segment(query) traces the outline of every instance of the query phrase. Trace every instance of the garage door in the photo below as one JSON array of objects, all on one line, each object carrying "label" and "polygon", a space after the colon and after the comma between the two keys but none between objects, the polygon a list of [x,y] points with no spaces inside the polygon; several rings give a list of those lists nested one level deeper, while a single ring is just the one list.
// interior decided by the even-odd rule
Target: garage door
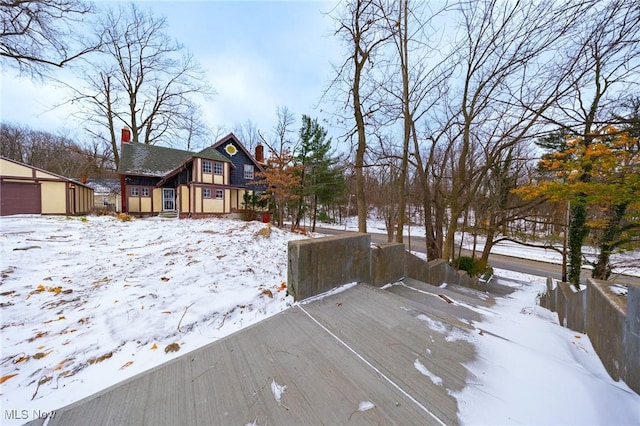
[{"label": "garage door", "polygon": [[39,184],[29,183],[24,183],[2,182],[0,185],[0,215],[27,214],[41,214],[41,192]]}]

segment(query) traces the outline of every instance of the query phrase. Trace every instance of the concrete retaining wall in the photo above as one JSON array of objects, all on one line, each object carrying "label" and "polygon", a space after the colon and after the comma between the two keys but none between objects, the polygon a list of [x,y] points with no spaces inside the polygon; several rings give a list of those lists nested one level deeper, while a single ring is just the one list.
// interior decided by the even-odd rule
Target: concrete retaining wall
[{"label": "concrete retaining wall", "polygon": [[354,282],[365,282],[379,287],[400,281],[406,276],[435,285],[444,283],[455,284],[476,288],[478,280],[470,277],[463,271],[457,271],[444,260],[435,260],[428,262],[406,251],[402,243],[387,243],[370,248],[370,236],[365,234],[354,234],[316,239],[289,241],[288,250],[288,292],[297,301],[320,294],[338,286]]},{"label": "concrete retaining wall", "polygon": [[615,293],[611,288],[611,283],[594,280],[588,280],[589,294],[587,303],[589,320],[588,322],[587,331],[594,347],[610,375],[617,380],[622,379],[634,390],[640,394],[640,354],[638,349],[640,345],[640,337],[638,331],[640,303],[640,287],[630,285],[626,296]]},{"label": "concrete retaining wall", "polygon": [[406,276],[425,282],[429,283],[433,282],[432,277],[432,270],[435,269],[431,266],[436,262],[440,262],[437,260],[428,262],[410,253],[405,251],[405,272]]},{"label": "concrete retaining wall", "polygon": [[337,286],[354,282],[369,282],[371,275],[371,259],[370,236],[366,234],[354,234],[346,236],[337,236],[312,239],[289,241],[288,246],[288,292],[297,301],[325,292]]},{"label": "concrete retaining wall", "polygon": [[588,278],[586,288],[579,292],[574,291],[568,283],[554,283],[550,277],[547,281],[547,293],[541,297],[541,306],[556,312],[561,324],[575,331],[587,333],[604,366],[614,380],[622,380],[635,391],[640,393],[640,286],[629,285],[627,295],[621,295],[612,290],[612,283]]},{"label": "concrete retaining wall", "polygon": [[439,285],[443,283],[455,284],[467,287],[474,288],[478,288],[478,280],[469,276],[466,272],[457,270],[449,265],[445,260],[439,259],[433,260],[428,262],[408,252],[405,252],[405,261],[406,265],[405,276],[421,281],[435,285]]},{"label": "concrete retaining wall", "polygon": [[384,285],[397,282],[401,280],[405,277],[406,262],[405,253],[405,246],[401,243],[388,243],[382,245],[376,246],[372,248],[371,265],[371,279],[370,284],[380,287]]},{"label": "concrete retaining wall", "polygon": [[[405,251],[403,244],[391,243],[371,248],[370,235],[354,233],[350,235],[291,241],[288,248],[288,291],[297,301],[320,294],[340,285],[356,282],[365,282],[378,286],[396,282],[405,277],[409,277],[438,286],[445,282],[475,288],[479,286],[478,280],[470,277],[465,273],[454,269],[443,260],[425,261]],[[555,283],[550,277],[547,281],[547,293],[541,297],[541,305],[558,313],[560,324],[579,332],[586,332],[609,374],[616,380],[622,379],[635,391],[640,393],[640,286],[629,286],[627,295],[620,295],[612,290],[611,283],[589,279],[585,290],[575,292],[568,283]]]},{"label": "concrete retaining wall", "polygon": [[573,330],[585,333],[587,329],[586,316],[586,308],[588,289],[584,289],[580,291],[575,290],[575,287],[568,283],[558,282],[555,290],[556,294],[555,297],[556,311],[558,314],[560,324]]}]

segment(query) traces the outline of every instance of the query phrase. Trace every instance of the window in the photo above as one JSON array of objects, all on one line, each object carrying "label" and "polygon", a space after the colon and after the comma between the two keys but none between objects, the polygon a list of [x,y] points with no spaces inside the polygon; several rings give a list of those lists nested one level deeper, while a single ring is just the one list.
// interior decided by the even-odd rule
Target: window
[{"label": "window", "polygon": [[149,197],[149,188],[145,188],[147,187],[141,189],[141,195],[144,197]]},{"label": "window", "polygon": [[139,188],[137,187],[131,187],[131,196],[139,196]]},{"label": "window", "polygon": [[212,173],[212,162],[207,160],[203,160],[202,167],[203,165],[203,173]]},{"label": "window", "polygon": [[222,175],[223,173],[224,168],[222,163],[215,162],[214,165],[214,174],[218,175]]},{"label": "window", "polygon": [[216,199],[223,199],[224,193],[222,189],[216,189],[215,193]]},{"label": "window", "polygon": [[244,179],[250,180],[254,179],[254,167],[253,165],[245,164],[244,167]]},{"label": "window", "polygon": [[211,189],[207,188],[203,188],[203,197],[206,198],[211,198]]}]

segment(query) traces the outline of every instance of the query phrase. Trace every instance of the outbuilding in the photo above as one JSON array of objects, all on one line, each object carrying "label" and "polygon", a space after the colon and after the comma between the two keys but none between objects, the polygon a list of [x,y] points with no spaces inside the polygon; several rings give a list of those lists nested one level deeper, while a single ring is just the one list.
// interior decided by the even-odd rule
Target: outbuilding
[{"label": "outbuilding", "polygon": [[0,157],[0,215],[35,214],[83,215],[93,211],[94,203],[93,189],[78,181],[4,157]]}]

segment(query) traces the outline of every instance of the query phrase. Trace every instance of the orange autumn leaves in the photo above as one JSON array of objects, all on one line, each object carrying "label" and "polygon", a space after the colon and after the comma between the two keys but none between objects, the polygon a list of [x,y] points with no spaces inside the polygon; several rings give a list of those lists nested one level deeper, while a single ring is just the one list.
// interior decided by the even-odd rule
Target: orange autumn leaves
[{"label": "orange autumn leaves", "polygon": [[566,138],[563,149],[545,154],[538,163],[544,178],[529,185],[519,188],[513,191],[526,199],[544,197],[552,201],[571,201],[579,195],[590,205],[609,205],[626,201],[635,204],[633,210],[640,209],[640,201],[638,195],[640,188],[640,157],[638,137],[634,137],[627,131],[622,131],[613,126],[606,126],[586,140],[582,137]]}]

